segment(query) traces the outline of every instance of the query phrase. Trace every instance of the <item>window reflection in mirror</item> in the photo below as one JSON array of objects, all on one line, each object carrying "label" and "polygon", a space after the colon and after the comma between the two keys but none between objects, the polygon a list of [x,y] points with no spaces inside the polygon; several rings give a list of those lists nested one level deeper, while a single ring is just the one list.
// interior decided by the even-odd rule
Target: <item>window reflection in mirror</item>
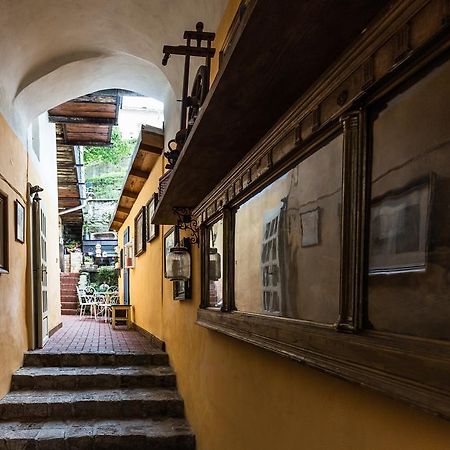
[{"label": "window reflection in mirror", "polygon": [[450,62],[447,62],[391,100],[373,121],[373,142],[369,260],[368,309],[367,326],[378,330],[439,339],[450,339],[450,125]]},{"label": "window reflection in mirror", "polygon": [[213,224],[208,229],[208,267],[209,289],[209,307],[222,307],[223,303],[223,218]]},{"label": "window reflection in mirror", "polygon": [[342,136],[339,135],[241,206],[236,213],[235,222],[235,304],[238,311],[259,313],[301,319],[330,324],[335,323],[338,317],[340,285],[340,233],[342,181]]}]

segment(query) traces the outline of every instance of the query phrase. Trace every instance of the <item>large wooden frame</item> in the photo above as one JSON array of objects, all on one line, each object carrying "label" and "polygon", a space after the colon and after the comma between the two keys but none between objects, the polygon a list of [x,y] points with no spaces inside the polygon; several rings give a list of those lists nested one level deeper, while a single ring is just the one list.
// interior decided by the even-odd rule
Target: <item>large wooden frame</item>
[{"label": "large wooden frame", "polygon": [[4,263],[0,267],[0,274],[9,272],[9,217],[8,210],[9,212],[8,203],[8,196],[4,192],[0,191],[0,197],[2,201],[0,208],[2,208],[3,216],[3,231],[0,236],[0,238],[3,242],[4,246],[3,257]]},{"label": "large wooden frame", "polygon": [[[368,261],[367,253],[368,217],[370,206],[369,183],[370,136],[367,117],[372,109],[450,56],[450,3],[445,0],[401,2],[354,46],[274,127],[268,134],[201,204],[193,213],[198,216],[202,231],[202,299],[197,321],[200,325],[288,357],[326,372],[377,390],[450,420],[450,343],[446,342],[363,329]],[[342,227],[341,283],[339,317],[334,325],[318,325],[310,322],[235,311],[234,303],[234,211],[240,205],[321,146],[337,133],[343,133],[343,187],[341,217]],[[208,226],[223,216],[224,220],[224,236],[228,245],[224,257],[224,303],[221,310],[207,307],[207,243],[205,239]],[[413,34],[421,39],[412,39]]]}]

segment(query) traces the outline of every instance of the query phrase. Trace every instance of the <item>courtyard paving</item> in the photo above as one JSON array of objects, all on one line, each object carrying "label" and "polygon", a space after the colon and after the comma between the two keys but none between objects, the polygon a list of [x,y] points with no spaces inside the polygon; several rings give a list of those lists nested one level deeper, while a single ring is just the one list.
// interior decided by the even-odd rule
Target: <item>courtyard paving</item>
[{"label": "courtyard paving", "polygon": [[110,324],[91,318],[79,318],[79,316],[62,316],[62,322],[63,326],[51,337],[43,349],[36,351],[40,353],[120,353],[150,353],[156,349],[149,340],[138,332],[134,330],[119,329],[113,330]]}]

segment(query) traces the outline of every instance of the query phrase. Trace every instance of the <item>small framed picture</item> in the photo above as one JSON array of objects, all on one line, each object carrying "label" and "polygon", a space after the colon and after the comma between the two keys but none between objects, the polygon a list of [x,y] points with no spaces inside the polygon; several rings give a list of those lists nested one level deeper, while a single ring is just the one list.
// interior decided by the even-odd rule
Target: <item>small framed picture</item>
[{"label": "small framed picture", "polygon": [[140,255],[145,252],[146,248],[145,229],[145,207],[141,208],[134,221],[135,231],[134,229],[135,247],[135,255],[136,257]]},{"label": "small framed picture", "polygon": [[15,238],[17,242],[24,243],[25,241],[25,207],[17,200],[15,200]]},{"label": "small framed picture", "polygon": [[301,240],[301,247],[309,247],[319,245],[320,237],[320,207],[312,210],[301,213],[300,214],[302,235]]},{"label": "small framed picture", "polygon": [[159,225],[151,223],[151,220],[155,211],[158,199],[158,194],[154,193],[151,198],[146,207],[146,239],[148,243],[157,237],[159,233]]}]

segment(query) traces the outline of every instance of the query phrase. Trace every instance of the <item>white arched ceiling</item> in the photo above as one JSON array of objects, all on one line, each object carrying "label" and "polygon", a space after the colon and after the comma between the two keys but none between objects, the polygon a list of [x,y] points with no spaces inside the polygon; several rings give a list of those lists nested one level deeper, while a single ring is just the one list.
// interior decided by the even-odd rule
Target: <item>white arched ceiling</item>
[{"label": "white arched ceiling", "polygon": [[0,0],[0,110],[21,138],[30,120],[50,108],[75,97],[101,89],[120,88],[138,92],[164,101],[180,93],[183,63],[182,57],[173,57],[165,68],[161,64],[163,44],[177,45],[183,43],[182,36],[185,29],[195,29],[196,21],[203,20],[207,31],[215,32],[228,0]]}]

